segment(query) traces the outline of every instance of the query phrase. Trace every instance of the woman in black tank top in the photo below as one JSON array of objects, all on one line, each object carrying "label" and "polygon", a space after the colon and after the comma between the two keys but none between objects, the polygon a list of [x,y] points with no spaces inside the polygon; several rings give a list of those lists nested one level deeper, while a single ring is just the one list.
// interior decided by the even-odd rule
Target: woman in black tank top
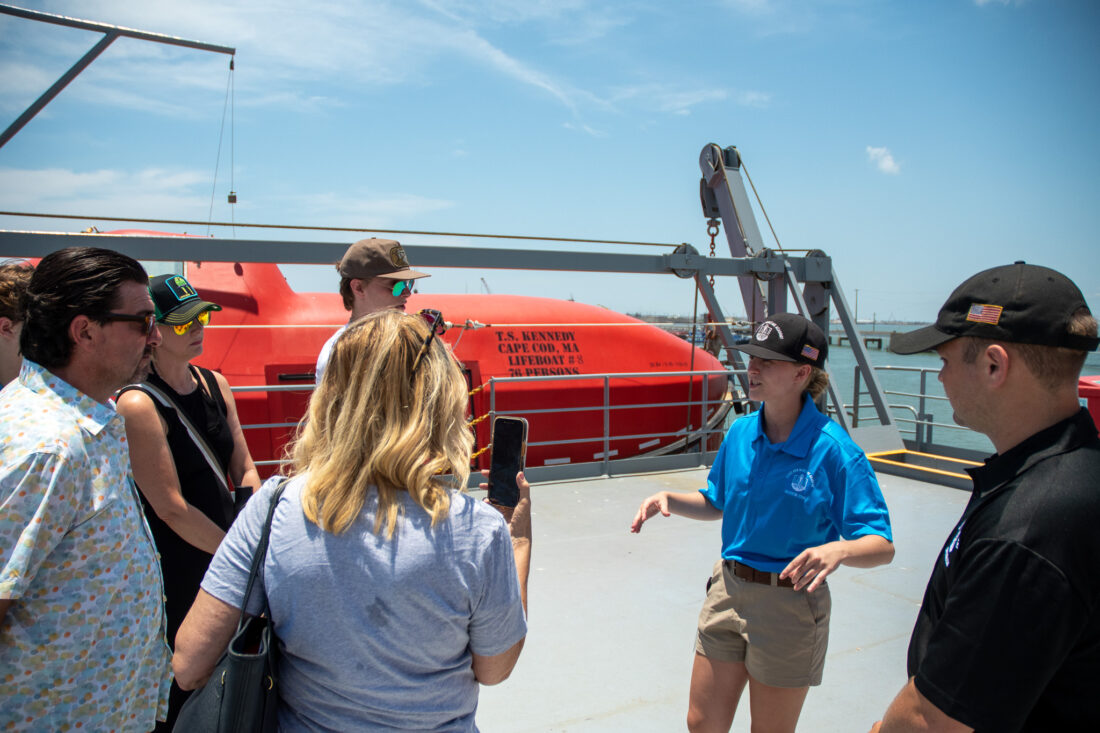
[{"label": "woman in black tank top", "polygon": [[[142,496],[145,513],[159,551],[166,596],[167,640],[174,647],[175,633],[194,600],[210,560],[234,518],[232,487],[237,486],[250,493],[261,484],[244,438],[227,381],[220,375],[189,363],[202,354],[204,330],[212,312],[221,306],[202,300],[182,276],[170,275],[151,278],[150,288],[162,341],[153,354],[152,373],[140,384],[124,388],[117,400],[117,410],[125,419],[133,475]],[[168,720],[155,729],[169,731],[186,696],[173,682]]]}]

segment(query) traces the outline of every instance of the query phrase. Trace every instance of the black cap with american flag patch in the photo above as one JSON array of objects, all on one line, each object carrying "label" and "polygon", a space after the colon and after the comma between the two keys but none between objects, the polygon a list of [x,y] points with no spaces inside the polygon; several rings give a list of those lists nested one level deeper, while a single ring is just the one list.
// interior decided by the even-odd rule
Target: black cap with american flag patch
[{"label": "black cap with american flag patch", "polygon": [[828,341],[824,333],[816,324],[800,315],[791,313],[780,313],[770,315],[756,327],[749,343],[733,345],[734,349],[762,359],[783,361],[808,364],[814,367],[823,368],[828,354]]},{"label": "black cap with american flag patch", "polygon": [[1009,342],[1094,351],[1100,342],[1095,336],[1075,335],[1069,332],[1070,321],[1080,308],[1089,309],[1082,293],[1070,279],[1053,269],[1021,262],[989,269],[973,276],[957,287],[940,310],[935,324],[907,333],[895,333],[891,339],[890,350],[900,354],[911,354],[931,350],[957,337],[968,336]]}]

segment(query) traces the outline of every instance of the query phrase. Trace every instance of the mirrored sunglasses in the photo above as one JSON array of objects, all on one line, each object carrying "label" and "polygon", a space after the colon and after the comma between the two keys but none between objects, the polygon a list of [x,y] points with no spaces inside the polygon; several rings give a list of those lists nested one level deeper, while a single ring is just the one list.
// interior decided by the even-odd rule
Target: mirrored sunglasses
[{"label": "mirrored sunglasses", "polygon": [[193,325],[197,322],[204,327],[209,324],[211,316],[211,311],[207,310],[199,313],[193,320],[183,324],[173,324],[173,329],[176,335],[184,335],[189,332]]},{"label": "mirrored sunglasses", "polygon": [[407,291],[411,293],[413,284],[413,280],[399,280],[395,281],[391,292],[394,297],[399,297]]}]

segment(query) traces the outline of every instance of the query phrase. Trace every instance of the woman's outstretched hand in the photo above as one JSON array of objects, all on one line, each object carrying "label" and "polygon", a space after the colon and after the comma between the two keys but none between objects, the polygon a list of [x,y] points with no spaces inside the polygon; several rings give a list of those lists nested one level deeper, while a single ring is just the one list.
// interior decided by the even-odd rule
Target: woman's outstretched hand
[{"label": "woman's outstretched hand", "polygon": [[656,515],[658,512],[668,518],[671,514],[669,507],[669,500],[667,492],[658,492],[643,501],[631,524],[631,533],[639,533],[644,522]]}]

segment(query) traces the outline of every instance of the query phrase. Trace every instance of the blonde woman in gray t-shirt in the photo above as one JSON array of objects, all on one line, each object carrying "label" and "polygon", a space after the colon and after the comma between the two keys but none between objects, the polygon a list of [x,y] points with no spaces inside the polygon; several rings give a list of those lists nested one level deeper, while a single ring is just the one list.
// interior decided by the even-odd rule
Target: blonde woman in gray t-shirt
[{"label": "blonde woman in gray t-shirt", "polygon": [[[453,487],[466,485],[473,439],[465,420],[466,385],[458,366],[421,317],[383,311],[353,324],[334,346],[331,359],[291,449],[292,476],[274,514],[270,545],[260,579],[282,654],[279,669],[279,730],[392,730],[473,731],[479,684],[496,684],[508,677],[518,658],[526,635],[525,606],[530,553],[530,489],[521,477],[522,500],[514,510],[497,509]],[[180,687],[196,687],[206,680],[235,630],[250,564],[277,480],[269,480],[230,530],[212,562],[200,592],[177,637],[173,664]],[[246,611],[259,612],[265,599],[254,591]],[[439,474],[452,474],[455,484],[444,481]]]}]

